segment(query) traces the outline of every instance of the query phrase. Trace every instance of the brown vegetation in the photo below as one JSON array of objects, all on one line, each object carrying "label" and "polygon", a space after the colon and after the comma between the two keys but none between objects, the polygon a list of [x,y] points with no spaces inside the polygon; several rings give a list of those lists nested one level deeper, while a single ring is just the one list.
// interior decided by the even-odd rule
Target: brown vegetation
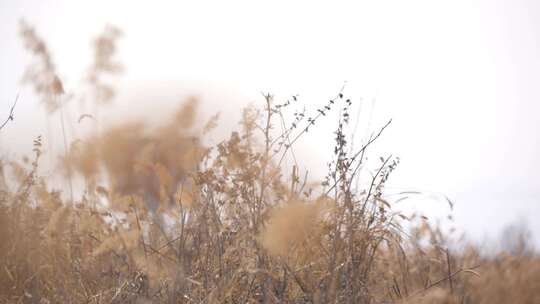
[{"label": "brown vegetation", "polygon": [[[311,116],[305,112],[295,112],[289,126],[284,116],[300,102],[296,96],[283,104],[277,104],[269,94],[262,109],[246,108],[240,130],[232,133],[229,138],[212,147],[205,146],[202,139],[216,124],[215,117],[199,129],[195,122],[197,100],[188,100],[169,122],[158,128],[151,128],[140,122],[123,123],[71,144],[61,163],[68,179],[83,179],[85,184],[83,196],[62,200],[62,193],[49,187],[38,171],[43,139],[34,140],[34,159],[23,161],[3,160],[0,167],[0,303],[540,303],[540,260],[534,254],[502,255],[490,259],[481,257],[473,247],[457,253],[449,251],[444,235],[421,218],[412,232],[406,233],[400,224],[409,219],[392,210],[392,204],[384,196],[384,185],[398,164],[398,158],[385,157],[375,165],[366,161],[367,151],[388,124],[368,139],[360,148],[350,152],[347,131],[351,101],[340,93]],[[284,164],[298,139],[309,134],[310,127],[332,111],[337,112],[334,153],[325,182],[314,186],[295,164],[289,170]],[[33,31],[26,28],[22,33],[33,42],[28,47],[38,53],[46,50]],[[367,170],[373,173],[368,187],[356,187],[358,175]],[[49,111],[62,106],[56,99],[44,99]],[[38,85],[38,94],[58,94]],[[47,74],[55,72],[51,64],[46,64]],[[32,77],[31,82],[42,82],[41,78]],[[114,39],[118,32],[107,33]]]}]

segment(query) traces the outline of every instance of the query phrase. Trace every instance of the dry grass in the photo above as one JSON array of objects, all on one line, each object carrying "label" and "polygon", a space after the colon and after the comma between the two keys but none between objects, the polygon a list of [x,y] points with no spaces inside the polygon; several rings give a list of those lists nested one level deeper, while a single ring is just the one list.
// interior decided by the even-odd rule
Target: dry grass
[{"label": "dry grass", "polygon": [[[489,259],[481,257],[474,248],[459,252],[448,252],[444,236],[422,219],[410,236],[403,231],[400,217],[384,197],[384,185],[399,161],[392,157],[383,158],[376,166],[366,161],[365,154],[387,125],[353,152],[347,143],[350,102],[341,92],[311,116],[305,112],[295,112],[291,124],[287,125],[284,118],[299,102],[296,96],[284,104],[276,104],[271,95],[266,95],[263,109],[245,108],[241,129],[214,147],[205,147],[203,138],[217,123],[217,116],[199,128],[196,123],[197,100],[186,101],[172,119],[156,129],[139,122],[127,122],[94,134],[72,144],[61,162],[66,178],[84,180],[83,196],[64,201],[60,192],[50,188],[39,174],[39,162],[42,155],[42,138],[35,139],[34,159],[21,162],[5,160],[0,165],[0,303],[540,303],[540,260],[534,254],[504,255]],[[327,179],[314,187],[296,165],[289,172],[283,164],[292,154],[295,142],[302,136],[309,136],[309,128],[332,112],[338,113],[333,162],[329,165]],[[101,91],[100,70],[116,71],[117,65],[106,59],[114,49],[111,39],[116,39],[118,32],[110,29],[95,44],[108,49],[97,53],[93,82],[96,91]],[[33,52],[46,52],[38,56],[45,63],[46,75],[55,73],[48,52],[33,30],[25,25],[23,34]],[[62,105],[44,97],[52,94],[35,74],[32,80],[50,111]],[[359,174],[367,170],[373,173],[367,188],[356,187]]]}]

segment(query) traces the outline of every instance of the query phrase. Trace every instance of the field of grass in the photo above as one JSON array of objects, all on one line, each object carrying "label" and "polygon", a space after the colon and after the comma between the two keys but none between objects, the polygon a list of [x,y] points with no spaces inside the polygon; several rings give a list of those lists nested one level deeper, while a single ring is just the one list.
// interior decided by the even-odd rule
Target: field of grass
[{"label": "field of grass", "polygon": [[[22,160],[4,159],[0,161],[0,303],[540,303],[540,259],[535,253],[525,250],[484,257],[471,245],[459,250],[449,249],[447,237],[426,218],[406,216],[393,210],[393,202],[385,197],[385,184],[399,164],[399,159],[391,156],[367,161],[370,150],[391,123],[381,126],[359,147],[351,147],[350,100],[341,91],[322,108],[298,110],[304,106],[296,96],[279,103],[269,94],[261,97],[261,106],[244,108],[240,127],[226,139],[213,146],[206,145],[204,138],[220,124],[216,116],[201,125],[196,117],[197,99],[186,100],[172,118],[157,127],[148,127],[142,122],[120,122],[112,127],[98,128],[82,140],[72,141],[64,135],[64,152],[57,168],[64,176],[64,188],[54,189],[40,173],[45,138],[34,139],[33,156]],[[22,39],[37,60],[25,78],[35,89],[50,113],[61,111],[66,97],[46,46],[30,26],[22,25]],[[300,137],[311,136],[310,127],[329,117],[336,120],[332,163],[322,165],[329,171],[324,181],[314,182],[299,167],[293,150]],[[114,89],[106,80],[121,69],[114,59],[115,42],[120,31],[110,28],[95,41],[95,61],[88,78],[96,110],[79,118],[99,121],[99,113],[114,96]],[[367,175],[369,183],[359,183]]]}]

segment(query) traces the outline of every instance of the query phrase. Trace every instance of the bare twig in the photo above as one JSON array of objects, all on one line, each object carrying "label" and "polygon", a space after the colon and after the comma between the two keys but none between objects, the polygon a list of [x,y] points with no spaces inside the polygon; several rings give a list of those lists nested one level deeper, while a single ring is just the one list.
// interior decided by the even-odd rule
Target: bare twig
[{"label": "bare twig", "polygon": [[7,124],[9,121],[13,121],[14,119],[14,110],[19,98],[19,93],[18,93],[12,106],[10,110],[9,115],[6,119],[0,126],[0,130],[4,128]]},{"label": "bare twig", "polygon": [[474,267],[465,269],[461,268],[438,280],[430,284],[424,288],[420,290],[417,291],[408,297],[408,298],[412,298],[420,294],[425,292],[433,287],[434,287],[445,281],[450,279],[454,277],[462,272],[466,272],[476,274],[473,270],[480,267],[481,266],[480,264],[475,266]]},{"label": "bare twig", "polygon": [[[378,139],[385,129],[389,126],[392,121],[391,118],[379,131],[376,135],[369,140],[366,144],[364,144],[362,148],[358,151],[356,153],[350,160],[349,163],[346,168],[348,170],[358,156],[363,155],[363,154],[368,147],[377,139]],[[341,175],[334,183],[325,193],[326,195],[330,193],[338,184],[343,178],[345,176]]]},{"label": "bare twig", "polygon": [[452,278],[451,274],[452,274],[451,270],[451,266],[449,250],[447,247],[446,251],[447,269],[448,276],[448,280],[450,285],[450,289],[452,294],[454,293],[454,290]]}]

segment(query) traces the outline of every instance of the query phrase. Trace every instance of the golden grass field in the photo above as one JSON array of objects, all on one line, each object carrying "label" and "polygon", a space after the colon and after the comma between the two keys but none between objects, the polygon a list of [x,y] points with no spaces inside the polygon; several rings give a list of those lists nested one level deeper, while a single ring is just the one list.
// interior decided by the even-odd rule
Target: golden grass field
[{"label": "golden grass field", "polygon": [[[269,94],[262,97],[261,106],[244,108],[239,128],[218,144],[208,146],[203,139],[220,124],[216,116],[200,125],[196,113],[198,102],[195,98],[185,101],[174,116],[160,126],[150,127],[140,121],[120,122],[113,126],[97,130],[81,140],[72,141],[64,136],[64,152],[56,168],[64,178],[63,189],[52,188],[40,173],[45,138],[35,138],[31,158],[0,160],[0,303],[491,303],[540,303],[540,259],[534,252],[526,250],[487,257],[472,245],[456,251],[448,246],[448,237],[423,217],[408,217],[394,210],[392,204],[385,196],[385,184],[399,164],[399,158],[389,157],[368,163],[367,155],[390,123],[379,128],[360,147],[350,148],[350,100],[341,92],[319,109],[295,110],[300,102],[295,96],[283,103],[276,102]],[[294,147],[300,137],[313,136],[308,128],[329,116],[336,118],[334,158],[327,168],[326,180],[315,183],[296,165],[283,165],[294,157]],[[34,87],[48,113],[62,111],[64,92],[45,44],[30,26],[23,24],[21,32],[26,48],[36,57],[36,64],[30,67],[24,81]],[[114,96],[114,87],[107,81],[122,68],[113,58],[120,31],[110,28],[95,40],[95,60],[87,78],[97,112],[81,115],[80,119],[99,120],[98,111],[104,111]],[[356,183],[363,172],[370,172],[368,185]],[[415,227],[409,231],[404,228],[405,221]],[[82,191],[73,188],[75,183],[84,185]]]}]

